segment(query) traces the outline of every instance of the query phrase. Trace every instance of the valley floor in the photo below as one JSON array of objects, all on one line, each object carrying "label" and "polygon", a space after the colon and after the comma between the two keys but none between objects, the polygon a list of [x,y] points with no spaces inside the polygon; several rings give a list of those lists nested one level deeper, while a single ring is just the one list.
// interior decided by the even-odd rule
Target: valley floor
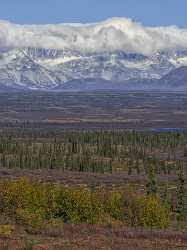
[{"label": "valley floor", "polygon": [[68,129],[113,129],[117,128],[124,129],[139,129],[162,128],[187,128],[187,93],[185,92],[136,92],[129,92],[123,91],[119,92],[113,91],[104,92],[101,91],[97,92],[32,92],[0,93],[0,121],[1,125],[14,122],[14,123],[29,122],[45,124],[45,127]]},{"label": "valley floor", "polygon": [[[0,250],[62,250],[153,250],[187,250],[187,229],[186,225],[187,191],[187,133],[187,93],[141,92],[108,92],[70,93],[16,92],[14,93],[0,93],[0,199]],[[167,227],[158,221],[164,229],[158,230],[146,226],[142,227],[141,217],[137,227],[130,227],[126,220],[119,220],[120,216],[126,212],[132,216],[133,211],[144,209],[138,204],[142,198],[145,206],[151,197],[149,192],[152,192],[154,199],[159,198],[158,208],[162,211],[169,210],[168,215],[164,213],[165,219],[169,221]],[[100,223],[86,223],[84,215],[77,223],[73,224],[74,214],[77,207],[86,214],[87,205],[91,203],[91,210],[94,206],[94,201],[92,196],[99,186],[102,196],[117,190],[117,204],[115,199],[112,200],[110,209],[114,209],[112,216],[105,213],[106,221],[112,218],[116,220]],[[70,193],[74,187],[75,194],[69,202],[73,204],[75,199],[76,206],[73,205],[71,217],[69,221],[64,214],[55,214],[55,195],[59,194],[58,185],[67,188]],[[52,196],[46,197],[51,199],[52,222],[48,218],[48,200],[43,206],[43,202],[46,193],[39,194],[45,185],[51,188]],[[119,211],[119,219],[115,214],[118,203],[128,198],[129,188],[133,188],[132,194],[138,193],[133,202],[131,194],[122,208],[129,211]],[[46,218],[35,232],[34,217],[39,224],[40,222],[33,212],[32,207],[42,216],[44,205]],[[85,188],[89,190],[87,194],[89,198],[84,208],[79,200],[79,188]],[[123,189],[127,191],[121,199],[118,195]],[[160,217],[158,212],[150,218]],[[178,190],[182,190],[185,195],[181,196]],[[130,132],[125,129],[136,130],[139,132]],[[160,128],[167,131],[160,133]],[[19,211],[21,201],[23,208]],[[25,196],[25,188],[27,188],[27,195]],[[38,195],[43,195],[37,200]],[[168,129],[174,132],[168,133]],[[150,132],[145,132],[146,128]]]}]

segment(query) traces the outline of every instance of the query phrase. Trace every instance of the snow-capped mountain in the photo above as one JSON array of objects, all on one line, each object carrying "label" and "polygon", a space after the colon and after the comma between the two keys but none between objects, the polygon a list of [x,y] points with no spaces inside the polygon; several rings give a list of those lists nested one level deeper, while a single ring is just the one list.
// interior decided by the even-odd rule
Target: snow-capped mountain
[{"label": "snow-capped mountain", "polygon": [[156,53],[150,56],[133,53],[126,53],[121,51],[89,53],[72,50],[39,49],[39,48],[28,48],[24,49],[15,49],[0,53],[0,82],[2,86],[17,87],[29,89],[54,89],[57,87],[63,87],[63,84],[76,79],[101,79],[118,83],[119,82],[125,82],[134,79],[159,79],[168,74],[172,70],[187,65],[187,50],[182,51],[164,52]]},{"label": "snow-capped mountain", "polygon": [[77,82],[81,82],[81,87],[89,78],[89,85],[97,81],[96,85],[109,83],[117,86],[123,86],[120,84],[136,84],[146,82],[146,86],[162,78],[172,71],[183,66],[187,66],[187,29],[181,29],[174,26],[166,27],[145,27],[141,24],[126,18],[112,18],[102,22],[90,24],[70,24],[48,25],[22,25],[14,24],[4,21],[0,21],[0,89],[6,88],[37,89],[51,90],[62,89],[70,82],[71,86]]},{"label": "snow-capped mountain", "polygon": [[0,55],[0,83],[6,86],[12,87],[33,88],[51,88],[59,83],[60,83],[53,71],[51,71],[48,69],[42,66],[42,64],[37,63],[37,59],[35,61],[31,55],[29,55],[29,50],[16,49],[11,51],[2,53]]}]

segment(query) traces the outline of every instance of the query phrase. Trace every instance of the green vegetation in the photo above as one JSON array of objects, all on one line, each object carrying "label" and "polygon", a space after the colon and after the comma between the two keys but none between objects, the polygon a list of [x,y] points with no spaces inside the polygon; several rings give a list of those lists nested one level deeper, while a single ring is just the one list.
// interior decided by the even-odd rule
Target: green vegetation
[{"label": "green vegetation", "polygon": [[110,173],[119,171],[126,171],[129,175],[136,174],[146,174],[149,178],[149,188],[148,192],[155,192],[156,184],[154,180],[157,174],[172,174],[177,172],[182,166],[185,171],[187,147],[187,133],[172,133],[130,132],[118,130],[112,131],[88,132],[90,131],[78,132],[71,132],[57,131],[41,133],[33,127],[29,128],[28,123],[25,128],[16,132],[16,134],[12,134],[6,131],[0,132],[0,167],[6,168],[37,169],[56,169],[73,171],[88,172]]},{"label": "green vegetation", "polygon": [[102,224],[121,223],[130,226],[141,226],[151,228],[166,228],[168,224],[168,216],[169,212],[163,205],[160,199],[156,196],[148,196],[139,193],[127,186],[123,191],[118,191],[114,190],[110,191],[100,189],[92,191],[84,187],[76,188],[60,186],[48,184],[42,184],[36,181],[30,182],[25,178],[15,181],[6,181],[0,183],[0,196],[1,204],[0,213],[15,219],[19,223],[29,226],[34,230],[40,229],[45,222],[54,219],[59,219],[66,223],[75,223]]},{"label": "green vegetation", "polygon": [[[186,119],[185,112],[187,105],[186,93],[121,93],[117,92],[107,93],[68,93],[16,92],[14,93],[1,93],[0,104],[0,249],[4,250],[19,249],[76,249],[115,249],[140,250],[140,249],[151,250],[186,249],[187,233],[187,134],[185,130],[180,132],[137,131],[141,128],[186,127]],[[135,131],[122,130],[134,127]]]},{"label": "green vegetation", "polygon": [[[44,234],[55,237],[63,238],[63,229],[68,226],[78,226],[85,225],[89,226],[116,229],[126,228],[153,231],[157,229],[171,230],[175,229],[186,232],[187,204],[186,166],[187,158],[187,133],[168,132],[162,133],[126,131],[122,130],[106,131],[83,131],[43,130],[28,122],[22,128],[9,130],[9,128],[0,131],[0,165],[1,169],[0,190],[0,215],[9,222],[0,222],[0,236],[8,239],[14,236],[16,227],[23,227],[28,237],[25,237],[25,249],[31,249],[35,244],[31,236]],[[72,182],[65,181],[68,174],[72,178]],[[83,182],[79,181],[82,176]],[[100,182],[96,181],[101,177]],[[48,178],[50,174],[52,179]],[[22,178],[18,176],[27,176]],[[120,181],[118,184],[118,176]]]}]

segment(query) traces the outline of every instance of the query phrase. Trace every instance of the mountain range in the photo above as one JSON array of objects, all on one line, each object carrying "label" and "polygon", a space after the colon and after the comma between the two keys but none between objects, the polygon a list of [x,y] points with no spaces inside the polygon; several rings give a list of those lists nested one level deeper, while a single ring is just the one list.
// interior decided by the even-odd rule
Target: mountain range
[{"label": "mountain range", "polygon": [[[0,90],[33,90],[38,89],[42,90],[67,91],[118,89],[136,90],[141,89],[167,89],[171,90],[182,89],[187,89],[187,42],[186,45],[186,50],[184,45],[172,46],[180,40],[176,37],[176,42],[174,43],[172,36],[167,34],[169,29],[165,30],[166,34],[160,33],[156,30],[144,29],[137,24],[131,25],[130,21],[114,19],[100,24],[96,24],[91,26],[70,25],[60,26],[58,32],[62,30],[62,34],[57,33],[57,30],[53,30],[53,36],[62,37],[67,41],[71,40],[73,35],[75,40],[80,43],[78,39],[78,31],[82,32],[82,37],[90,42],[90,50],[77,47],[75,45],[59,48],[52,48],[44,44],[42,48],[40,43],[35,47],[18,46],[17,44],[13,46],[2,44],[0,35]],[[130,31],[126,29],[131,29],[140,32],[140,27],[143,34],[139,35],[140,39],[149,35],[151,37],[153,33],[161,37],[168,38],[171,49],[159,48],[161,41],[165,44],[160,38],[155,41],[156,51],[151,46],[151,52],[136,48],[140,42],[135,43],[134,40],[139,39],[136,37],[130,39],[134,42],[133,49],[125,43],[124,48],[121,47],[123,43],[120,39],[125,39],[119,32],[125,36],[128,41]],[[98,45],[98,49],[91,49],[90,35],[90,30],[97,31],[96,39],[103,45]],[[108,38],[114,39],[116,33],[116,39],[120,40],[120,45],[114,40],[114,47]],[[28,30],[31,33],[42,35],[33,30]],[[184,30],[182,38],[187,36]],[[25,28],[24,33],[26,37],[27,28]],[[7,27],[12,30],[12,25]],[[85,38],[87,34],[90,38]],[[105,36],[102,34],[105,30]],[[27,45],[33,45],[32,43]]]}]

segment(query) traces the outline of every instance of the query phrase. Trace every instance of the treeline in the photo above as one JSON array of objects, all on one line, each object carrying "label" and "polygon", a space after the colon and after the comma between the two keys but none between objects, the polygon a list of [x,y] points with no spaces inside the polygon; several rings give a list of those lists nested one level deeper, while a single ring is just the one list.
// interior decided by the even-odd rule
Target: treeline
[{"label": "treeline", "polygon": [[150,165],[153,167],[156,174],[166,174],[175,173],[182,167],[185,171],[186,167],[187,145],[187,133],[168,133],[136,132],[129,132],[120,130],[108,131],[83,131],[77,132],[53,131],[53,133],[45,131],[45,136],[35,132],[34,136],[29,132],[26,137],[24,132],[17,131],[17,135],[13,136],[7,132],[0,136],[0,167],[7,168],[20,168],[39,169],[43,168],[75,171],[110,172],[122,170],[127,171],[129,175],[134,173],[138,174],[143,173],[149,173]]}]

